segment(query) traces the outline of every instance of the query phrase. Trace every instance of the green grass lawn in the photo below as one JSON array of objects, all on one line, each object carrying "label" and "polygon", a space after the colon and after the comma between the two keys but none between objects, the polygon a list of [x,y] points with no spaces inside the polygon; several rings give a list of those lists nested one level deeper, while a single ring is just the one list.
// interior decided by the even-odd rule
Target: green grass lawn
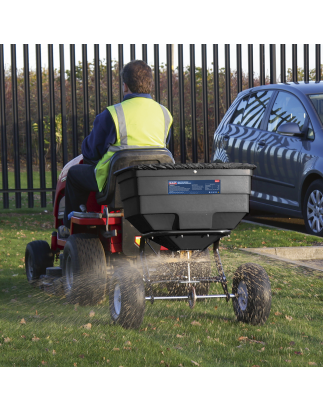
[{"label": "green grass lawn", "polygon": [[[97,306],[84,307],[67,304],[65,297],[52,295],[31,286],[26,279],[24,265],[24,254],[27,243],[35,239],[49,240],[53,227],[53,216],[48,213],[34,211],[22,213],[13,212],[0,215],[0,366],[89,366],[96,367],[141,366],[171,367],[258,366],[305,366],[314,367],[323,365],[322,303],[323,299],[322,272],[293,265],[257,255],[250,255],[238,249],[242,247],[253,247],[287,245],[310,245],[320,240],[316,237],[275,230],[271,230],[250,224],[240,224],[228,239],[222,241],[221,257],[231,290],[232,276],[239,265],[246,262],[252,262],[262,265],[270,276],[272,291],[272,307],[270,317],[265,325],[253,326],[236,322],[231,302],[221,299],[200,300],[192,311],[186,302],[170,301],[157,301],[152,305],[147,302],[144,320],[139,330],[127,330],[111,324],[107,301]],[[221,285],[213,285],[211,291],[221,292]]]}]

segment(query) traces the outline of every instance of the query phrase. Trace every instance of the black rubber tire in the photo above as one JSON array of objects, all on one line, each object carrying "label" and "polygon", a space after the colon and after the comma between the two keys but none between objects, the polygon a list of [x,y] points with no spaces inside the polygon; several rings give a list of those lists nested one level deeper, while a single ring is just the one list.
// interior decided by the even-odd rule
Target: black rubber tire
[{"label": "black rubber tire", "polygon": [[65,294],[69,303],[73,304],[88,305],[94,305],[100,302],[105,296],[107,280],[107,267],[105,253],[101,242],[98,237],[88,234],[75,234],[68,237],[64,248],[63,259],[63,277]]},{"label": "black rubber tire", "polygon": [[322,178],[317,180],[313,181],[308,188],[305,194],[303,204],[303,216],[306,229],[306,231],[310,234],[322,237],[323,235],[323,207],[321,207],[322,212],[318,212],[322,217],[320,225],[321,229],[317,229],[316,225],[312,228],[309,222],[309,220],[307,210],[307,205],[310,195],[315,191],[319,191],[322,195],[323,197],[323,182]]},{"label": "black rubber tire", "polygon": [[247,263],[240,266],[234,274],[233,283],[232,294],[236,294],[240,291],[244,291],[246,293],[247,299],[243,299],[242,295],[238,298],[232,298],[234,311],[238,321],[249,323],[253,325],[257,325],[264,324],[267,320],[269,316],[271,307],[271,287],[268,275],[264,269],[259,265],[251,263]]},{"label": "black rubber tire", "polygon": [[[125,328],[132,328],[134,329],[139,328],[143,320],[145,308],[145,288],[143,278],[139,271],[133,267],[129,266],[129,268],[118,268],[114,271],[109,280],[109,303],[110,315],[114,324],[118,324]],[[120,307],[116,306],[115,298],[117,299],[119,293],[120,299]]]},{"label": "black rubber tire", "polygon": [[42,275],[46,275],[46,267],[53,267],[54,255],[49,245],[46,241],[38,240],[37,241],[33,241],[27,244],[25,254],[25,264],[26,274],[28,282],[32,283],[36,280]]}]

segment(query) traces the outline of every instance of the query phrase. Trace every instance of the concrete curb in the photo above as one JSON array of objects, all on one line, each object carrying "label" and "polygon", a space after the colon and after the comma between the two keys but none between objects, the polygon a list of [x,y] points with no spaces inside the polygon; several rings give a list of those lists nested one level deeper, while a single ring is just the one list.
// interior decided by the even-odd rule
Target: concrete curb
[{"label": "concrete curb", "polygon": [[[260,255],[264,257],[268,257],[288,263],[313,269],[320,271],[323,271],[323,262],[321,267],[319,266],[318,261],[309,262],[308,260],[323,260],[323,247],[279,247],[275,248],[240,248],[239,250]],[[307,261],[299,261],[301,260],[305,260]]]}]

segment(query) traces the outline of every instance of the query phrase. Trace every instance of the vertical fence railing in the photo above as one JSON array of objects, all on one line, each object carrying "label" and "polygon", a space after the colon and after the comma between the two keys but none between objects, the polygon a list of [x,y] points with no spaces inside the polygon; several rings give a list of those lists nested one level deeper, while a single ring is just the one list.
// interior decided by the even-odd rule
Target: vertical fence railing
[{"label": "vertical fence railing", "polygon": [[[51,177],[52,187],[56,187],[57,181],[57,171],[56,148],[56,134],[55,111],[55,105],[54,82],[54,62],[53,49],[53,45],[48,45],[48,61],[49,83],[50,105],[50,139],[51,161]],[[52,195],[52,199],[54,202],[55,194],[53,191]]]},{"label": "vertical fence railing", "polygon": [[63,165],[65,165],[68,161],[67,138],[67,134],[66,111],[66,96],[65,77],[65,73],[64,50],[64,45],[60,44],[59,46],[60,64],[60,87],[61,107],[62,129],[62,149]]},{"label": "vertical fence railing", "polygon": [[204,154],[204,162],[207,163],[209,162],[209,149],[208,126],[208,101],[207,78],[207,51],[206,44],[201,45],[202,57],[202,89],[203,123],[203,130],[204,138],[203,142]]},{"label": "vertical fence railing", "polygon": [[88,136],[90,131],[89,128],[89,107],[88,86],[88,72],[87,51],[87,45],[83,44],[82,47],[82,70],[83,92],[83,134],[84,138]]},{"label": "vertical fence railing", "polygon": [[99,45],[95,43],[94,50],[94,56],[95,76],[95,114],[97,115],[99,114],[101,110],[100,103],[100,70],[99,51]]},{"label": "vertical fence railing", "polygon": [[[36,58],[35,77],[36,95],[32,94],[34,85],[31,81],[28,44],[23,44],[23,73],[17,69],[17,50],[15,45],[10,46],[10,70],[6,69],[4,46],[0,44],[0,122],[1,152],[1,190],[3,208],[22,207],[22,193],[28,192],[28,208],[35,207],[34,192],[40,192],[41,208],[47,205],[46,192],[51,192],[54,197],[58,169],[79,154],[80,141],[90,134],[90,98],[94,103],[94,115],[101,113],[101,98],[105,107],[123,100],[123,85],[120,73],[124,65],[124,45],[117,45],[117,60],[112,60],[112,45],[107,43],[105,53],[106,67],[101,63],[99,44],[94,44],[94,70],[89,70],[87,45],[82,44],[82,63],[77,67],[75,45],[69,45],[69,73],[65,69],[64,45],[59,45],[58,73],[55,67],[53,45],[48,45],[48,77],[42,66],[41,46],[36,44]],[[276,84],[276,44],[269,44],[269,59],[265,61],[266,47],[263,43],[259,45],[259,73],[254,74],[256,50],[249,43],[245,57],[240,43],[231,51],[230,44],[225,44],[222,50],[224,68],[220,67],[219,44],[212,45],[212,55],[208,60],[206,43],[200,46],[201,66],[196,64],[198,53],[194,44],[189,45],[189,64],[184,59],[183,44],[178,45],[177,53],[178,59],[174,65],[174,45],[166,44],[166,69],[161,58],[162,51],[158,44],[154,44],[152,53],[149,57],[147,43],[141,46],[141,59],[154,66],[154,97],[159,103],[167,92],[167,106],[174,118],[168,147],[178,162],[209,162],[212,136],[222,117],[231,104],[231,97],[249,87],[266,82],[266,62],[271,84]],[[297,45],[280,44],[280,82],[299,81],[297,54]],[[321,81],[321,44],[315,44],[315,71],[309,64],[311,55],[309,45],[303,44],[304,81]],[[46,188],[46,173],[45,152],[51,168],[50,188]],[[25,163],[28,185],[21,188],[21,173]],[[35,159],[38,167],[39,183],[35,187],[33,165]],[[136,44],[130,44],[130,60],[136,60]],[[230,55],[236,52],[236,71],[230,68]],[[291,57],[292,67],[287,70],[286,59],[287,51]],[[247,70],[242,71],[242,61],[247,61]],[[9,164],[13,172],[12,180],[8,170]],[[57,127],[60,131],[60,138],[57,137]],[[213,71],[208,69],[212,61]]]},{"label": "vertical fence railing", "polygon": [[[27,44],[24,44],[23,48],[24,60],[24,83],[25,105],[25,119],[26,141],[26,152],[27,160],[26,158],[27,176],[27,186],[29,190],[33,190],[33,180],[32,157],[32,140],[31,131],[30,92],[29,64],[29,48]],[[33,192],[28,192],[28,208],[34,208],[34,196]]]},{"label": "vertical fence railing", "polygon": [[106,45],[106,52],[107,72],[107,106],[109,106],[113,104],[113,100],[112,77],[112,56],[111,45]]},{"label": "vertical fence railing", "polygon": [[[167,44],[166,50],[167,58],[166,56],[167,64],[167,93],[168,109],[173,116],[173,92],[172,88],[173,86],[173,68],[172,53],[172,49],[173,45],[169,44]],[[171,130],[171,138],[169,142],[169,149],[174,156],[174,128],[172,123]],[[144,58],[144,48],[146,51],[146,45],[143,45],[143,60]],[[145,55],[146,59],[147,59],[147,54]]]},{"label": "vertical fence railing", "polygon": [[265,46],[264,44],[260,44],[259,49],[259,61],[260,71],[259,69],[260,75],[260,85],[264,85],[265,83]]},{"label": "vertical fence railing", "polygon": [[321,81],[321,46],[320,44],[316,44],[315,51],[315,56],[316,80],[317,82]]},{"label": "vertical fence railing", "polygon": [[251,88],[254,86],[253,71],[253,46],[252,44],[248,44],[248,72],[249,88]]},{"label": "vertical fence railing", "polygon": [[160,82],[159,63],[159,46],[160,45],[156,44],[154,46],[154,63],[155,91],[155,99],[159,104],[160,102]]},{"label": "vertical fence railing", "polygon": [[178,77],[179,99],[179,108],[180,130],[180,155],[181,163],[186,163],[186,147],[185,124],[184,101],[184,84],[183,61],[183,45],[179,43],[178,48]]},{"label": "vertical fence railing", "polygon": [[118,53],[119,71],[119,101],[120,103],[123,99],[123,86],[122,79],[120,73],[124,65],[123,54],[123,46],[124,45],[120,44],[118,46]]},{"label": "vertical fence railing", "polygon": [[214,96],[214,112],[215,128],[217,128],[220,122],[219,98],[219,62],[218,49],[218,45],[213,45],[213,74]]},{"label": "vertical fence railing", "polygon": [[281,44],[280,47],[280,64],[281,80],[280,78],[281,83],[285,83],[286,81],[286,59],[285,48],[286,50],[285,44]]},{"label": "vertical fence railing", "polygon": [[2,154],[1,158],[2,166],[2,176],[3,198],[3,206],[5,209],[9,208],[9,203],[8,182],[8,173],[7,150],[6,122],[5,97],[5,80],[4,51],[2,43],[0,46],[0,101],[1,107],[0,105],[1,117],[1,144]]},{"label": "vertical fence railing", "polygon": [[16,208],[21,208],[21,194],[20,190],[21,186],[20,175],[20,169],[19,140],[18,117],[18,104],[17,81],[16,53],[16,45],[11,45],[11,66],[12,88],[12,102],[13,124],[13,132],[14,154],[14,166],[15,184],[15,188],[18,192],[15,193],[15,198]]},{"label": "vertical fence railing", "polygon": [[297,44],[293,44],[292,47],[292,80],[293,82],[297,82],[298,80],[297,63]]},{"label": "vertical fence railing", "polygon": [[195,65],[195,45],[191,43],[190,48],[190,68],[191,96],[191,116],[192,138],[192,155],[193,163],[198,163],[197,137],[197,133],[196,114],[196,88]]},{"label": "vertical fence railing", "polygon": [[309,81],[309,46],[308,44],[304,44],[304,81],[307,82]]},{"label": "vertical fence railing", "polygon": [[[40,188],[43,190],[46,188],[45,169],[44,146],[44,135],[43,112],[43,104],[42,81],[42,77],[41,54],[41,47],[39,43],[36,47],[36,64],[37,86],[37,91],[38,113],[37,123],[38,125],[38,136],[39,158],[39,166],[40,184]],[[41,191],[41,207],[46,207],[46,191]]]},{"label": "vertical fence railing", "polygon": [[71,91],[72,113],[72,125],[73,147],[73,157],[76,157],[78,154],[78,145],[77,122],[77,99],[76,88],[75,57],[75,45],[73,44],[71,45],[70,46],[70,75]]},{"label": "vertical fence railing", "polygon": [[276,45],[274,44],[270,44],[270,84],[276,84]]}]

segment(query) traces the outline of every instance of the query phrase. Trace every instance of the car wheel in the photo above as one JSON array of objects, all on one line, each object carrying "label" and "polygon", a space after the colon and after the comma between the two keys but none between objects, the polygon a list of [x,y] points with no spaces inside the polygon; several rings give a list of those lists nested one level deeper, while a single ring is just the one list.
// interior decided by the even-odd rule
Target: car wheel
[{"label": "car wheel", "polygon": [[305,195],[303,205],[303,215],[306,229],[308,233],[314,235],[319,236],[323,236],[323,180],[314,180],[308,188]]}]

